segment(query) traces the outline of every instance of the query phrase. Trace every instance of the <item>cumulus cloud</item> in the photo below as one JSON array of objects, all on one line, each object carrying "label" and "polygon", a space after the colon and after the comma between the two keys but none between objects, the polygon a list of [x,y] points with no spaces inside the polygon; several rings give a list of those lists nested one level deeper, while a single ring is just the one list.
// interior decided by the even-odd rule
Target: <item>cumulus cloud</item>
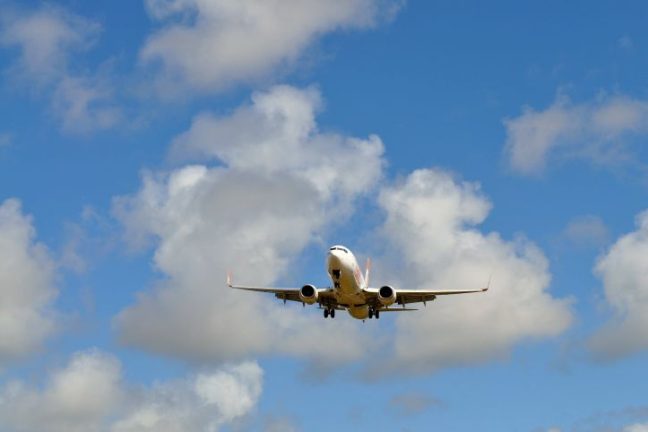
[{"label": "cumulus cloud", "polygon": [[249,362],[227,367],[208,373],[203,373],[176,380],[158,383],[150,387],[132,387],[124,383],[120,362],[112,356],[98,351],[89,351],[75,354],[67,366],[53,371],[42,388],[29,385],[19,380],[6,383],[0,392],[0,421],[7,432],[33,432],[45,430],[55,432],[96,432],[195,431],[217,431],[221,426],[244,416],[254,409],[262,391],[263,371],[256,363]]},{"label": "cumulus cloud", "polygon": [[159,384],[150,389],[145,389],[131,396],[135,401],[122,418],[112,423],[111,432],[172,432],[189,430],[211,432],[219,430],[221,426],[243,417],[254,409],[261,395],[263,379],[263,370],[255,362],[246,362],[238,365],[225,367],[212,373],[204,373],[182,380]]},{"label": "cumulus cloud", "polygon": [[504,120],[507,134],[505,153],[511,168],[518,173],[526,175],[536,175],[542,173],[549,159],[583,158],[598,164],[606,165],[632,162],[632,157],[627,145],[635,136],[644,136],[648,131],[648,102],[621,95],[601,96],[595,100],[574,105],[566,96],[559,95],[553,104],[545,110],[538,111],[526,106],[521,116]]},{"label": "cumulus cloud", "polygon": [[15,381],[7,383],[0,394],[0,419],[3,426],[13,432],[22,432],[46,430],[53,431],[88,432],[102,430],[99,423],[109,416],[122,397],[120,389],[120,366],[115,359],[98,353],[77,354],[66,368],[55,371],[49,378],[47,384],[43,389],[32,388],[23,382]]},{"label": "cumulus cloud", "polygon": [[[226,271],[232,270],[240,283],[273,284],[284,273],[288,265],[323,229],[349,212],[353,201],[373,188],[381,175],[383,146],[379,138],[360,139],[319,132],[314,121],[320,98],[316,90],[280,86],[254,96],[252,105],[242,107],[226,118],[203,113],[195,119],[189,131],[175,139],[175,151],[218,161],[218,166],[188,165],[171,171],[145,174],[140,192],[116,199],[113,210],[126,227],[127,237],[135,243],[144,244],[152,239],[155,243],[154,265],[167,277],[150,290],[141,294],[135,304],[122,311],[115,321],[121,340],[126,344],[165,354],[198,361],[220,361],[267,353],[285,353],[311,357],[326,362],[354,359],[362,355],[366,345],[353,324],[339,320],[319,321],[315,327],[296,305],[283,306],[271,298],[228,289],[223,281]],[[346,334],[345,338],[336,337],[341,330]]]},{"label": "cumulus cloud", "polygon": [[19,52],[18,58],[10,68],[8,72],[17,82],[24,83],[51,96],[51,112],[61,123],[62,131],[70,133],[85,133],[96,130],[103,130],[112,127],[122,119],[120,110],[116,107],[114,91],[107,78],[100,75],[80,72],[74,66],[74,55],[87,51],[95,44],[102,28],[98,23],[70,12],[60,7],[46,5],[34,10],[13,10],[5,9],[0,16],[0,45],[9,48],[17,48]]},{"label": "cumulus cloud", "polygon": [[198,90],[218,90],[234,83],[247,82],[263,77],[280,67],[288,65],[298,59],[302,52],[320,36],[341,29],[367,28],[386,14],[393,14],[397,8],[397,3],[384,0],[333,0],[329,1],[309,0],[272,1],[262,0],[147,0],[146,5],[151,17],[163,22],[162,28],[150,36],[140,52],[141,61],[146,64],[156,63],[161,66],[162,82],[167,92],[178,85]]},{"label": "cumulus cloud", "polygon": [[55,266],[45,246],[35,241],[35,232],[31,217],[22,213],[20,202],[10,198],[0,205],[0,365],[14,361],[38,350],[47,336],[51,334],[56,324],[50,305],[57,293],[54,286]]},{"label": "cumulus cloud", "polygon": [[[228,269],[232,270],[242,284],[274,285],[297,255],[336,221],[352,212],[356,199],[377,187],[384,163],[382,142],[376,137],[359,139],[318,131],[316,117],[321,101],[317,90],[279,86],[253,96],[251,105],[242,106],[226,117],[205,113],[198,115],[188,130],[174,139],[171,152],[174,161],[189,159],[194,163],[166,172],[147,172],[139,193],[115,199],[114,212],[124,224],[128,240],[135,246],[155,244],[154,264],[166,277],[139,296],[135,304],[123,310],[114,321],[123,343],[158,353],[201,362],[223,361],[265,354],[286,354],[316,358],[329,363],[362,359],[370,346],[382,345],[385,361],[374,371],[429,372],[442,367],[485,361],[506,355],[514,344],[524,340],[558,335],[569,326],[572,318],[568,300],[553,298],[547,291],[550,279],[546,257],[534,244],[522,238],[507,242],[496,233],[482,233],[476,228],[487,216],[492,206],[475,184],[457,181],[448,173],[435,169],[415,171],[403,184],[382,187],[378,200],[386,218],[380,238],[390,251],[382,263],[397,288],[447,288],[482,287],[492,272],[495,282],[489,294],[442,298],[430,313],[400,314],[396,318],[393,351],[375,334],[361,334],[356,322],[325,320],[312,327],[300,308],[282,306],[271,298],[228,290],[222,280]],[[334,336],[341,332],[348,336],[343,339]]]},{"label": "cumulus cloud", "polygon": [[492,204],[480,193],[479,185],[455,180],[449,173],[436,169],[416,170],[401,184],[386,188],[381,192],[379,202],[388,216],[381,232],[391,253],[387,261],[401,263],[393,285],[410,289],[449,289],[476,288],[484,286],[492,272],[493,284],[488,293],[445,297],[438,299],[432,310],[416,313],[398,314],[394,339],[394,358],[384,365],[388,370],[410,373],[427,372],[443,367],[474,363],[505,356],[514,344],[524,340],[558,335],[569,326],[572,318],[568,300],[553,298],[547,290],[550,280],[547,259],[535,245],[522,238],[507,242],[494,232],[484,234],[476,228],[488,215]]},{"label": "cumulus cloud", "polygon": [[648,322],[648,211],[644,211],[637,216],[636,221],[637,229],[617,240],[607,253],[600,258],[595,267],[595,273],[602,279],[605,293],[605,298],[613,313],[612,319],[591,338],[590,345],[594,352],[605,358],[615,358],[630,354],[648,348],[648,336],[645,331]]},{"label": "cumulus cloud", "polygon": [[190,129],[175,139],[173,143],[172,154],[180,158],[217,159],[233,170],[273,175],[281,173],[290,173],[300,178],[303,183],[315,188],[324,199],[342,198],[348,199],[369,190],[381,176],[383,146],[379,137],[372,135],[365,139],[318,132],[316,116],[321,107],[320,93],[314,88],[300,89],[289,86],[276,86],[266,93],[257,93],[252,96],[252,105],[239,108],[231,116],[219,118],[209,113],[200,114],[193,121]]}]

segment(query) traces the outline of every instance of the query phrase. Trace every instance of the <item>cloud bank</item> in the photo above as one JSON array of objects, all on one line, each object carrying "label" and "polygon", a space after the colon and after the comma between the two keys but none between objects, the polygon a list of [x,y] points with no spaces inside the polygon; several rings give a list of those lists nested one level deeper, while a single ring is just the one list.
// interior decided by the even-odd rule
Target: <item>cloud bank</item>
[{"label": "cloud bank", "polygon": [[[114,211],[126,227],[127,237],[135,245],[155,244],[154,264],[166,276],[154,288],[139,295],[137,302],[120,313],[114,322],[124,344],[188,360],[214,362],[267,354],[291,354],[332,363],[355,361],[366,357],[371,346],[380,346],[385,360],[383,369],[425,373],[447,366],[485,361],[505,356],[518,341],[558,335],[568,327],[572,318],[568,300],[553,298],[547,291],[550,279],[546,257],[535,245],[524,239],[506,241],[496,233],[483,234],[476,228],[488,215],[491,205],[474,183],[460,182],[444,171],[433,169],[414,171],[403,184],[382,185],[383,147],[378,137],[363,139],[319,132],[315,116],[321,103],[317,90],[278,86],[253,96],[251,105],[244,105],[226,117],[205,113],[196,116],[189,130],[175,138],[170,152],[175,160],[216,161],[217,166],[187,165],[168,172],[146,173],[139,193],[115,199]],[[378,203],[386,217],[379,236],[395,256],[384,257],[385,267],[398,262],[391,274],[401,275],[395,286],[421,289],[482,287],[493,272],[496,283],[489,294],[441,299],[430,312],[397,316],[391,349],[379,335],[351,320],[317,320],[317,325],[299,308],[284,307],[270,298],[227,290],[222,281],[228,268],[251,284],[273,285],[304,248],[353,211],[358,198],[380,187]]]},{"label": "cloud bank", "polygon": [[[140,192],[115,200],[114,211],[126,228],[128,238],[134,243],[143,244],[152,239],[155,245],[155,266],[166,276],[154,288],[141,294],[136,303],[120,313],[114,322],[122,342],[159,353],[196,361],[221,361],[271,353],[299,355],[325,362],[349,361],[362,355],[368,344],[360,336],[359,328],[349,322],[327,320],[311,326],[312,317],[295,307],[286,307],[266,297],[228,289],[224,284],[226,272],[231,269],[240,283],[273,284],[284,274],[292,260],[327,227],[342,221],[355,201],[374,188],[381,175],[383,146],[378,137],[357,138],[319,132],[314,119],[320,102],[316,90],[277,86],[267,92],[255,94],[251,105],[245,105],[226,118],[207,113],[196,116],[189,130],[175,139],[175,154],[187,154],[218,162],[217,166],[189,165],[170,171],[145,174]],[[345,332],[347,338],[337,338],[339,332]]]},{"label": "cloud bank", "polygon": [[255,408],[262,392],[263,372],[256,363],[248,362],[222,368],[209,373],[203,373],[172,381],[157,383],[149,387],[137,387],[124,384],[120,361],[108,354],[94,350],[76,353],[65,367],[52,371],[42,387],[31,386],[22,381],[12,381],[4,385],[0,391],[0,422],[6,432],[37,432],[45,430],[55,432],[142,432],[217,431],[222,426],[245,416]]}]

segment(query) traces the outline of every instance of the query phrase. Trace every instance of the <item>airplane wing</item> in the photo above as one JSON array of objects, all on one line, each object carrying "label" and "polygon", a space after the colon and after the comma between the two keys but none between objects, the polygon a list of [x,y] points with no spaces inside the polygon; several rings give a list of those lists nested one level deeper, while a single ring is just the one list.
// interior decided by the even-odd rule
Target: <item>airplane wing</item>
[{"label": "airplane wing", "polygon": [[[451,295],[473,293],[484,292],[488,291],[489,286],[484,288],[460,290],[404,290],[394,289],[396,296],[396,304],[402,305],[414,303],[425,303],[428,301],[433,301],[437,296],[446,295]],[[369,288],[365,290],[368,304],[369,302],[379,306],[378,297],[377,299],[379,288]],[[385,309],[381,309],[383,312]]]},{"label": "airplane wing", "polygon": [[[278,298],[285,301],[291,301],[302,302],[299,295],[300,288],[283,288],[265,287],[243,286],[236,286],[231,283],[231,278],[228,274],[227,283],[228,288],[250,291],[270,293],[274,294]],[[317,290],[319,299],[322,299],[317,303],[333,306],[337,305],[333,292],[330,288],[321,288]]]}]

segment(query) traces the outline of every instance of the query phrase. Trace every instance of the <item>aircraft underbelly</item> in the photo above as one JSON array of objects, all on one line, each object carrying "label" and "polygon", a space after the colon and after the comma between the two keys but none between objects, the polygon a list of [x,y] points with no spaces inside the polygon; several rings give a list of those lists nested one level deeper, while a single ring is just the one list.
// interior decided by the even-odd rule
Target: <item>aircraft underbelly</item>
[{"label": "aircraft underbelly", "polygon": [[329,259],[329,265],[328,272],[333,283],[337,303],[346,307],[350,315],[357,319],[365,319],[368,315],[368,306],[365,304],[366,300],[361,287],[362,281],[362,276],[355,260],[351,261],[347,261],[338,259]]},{"label": "aircraft underbelly", "polygon": [[341,276],[335,285],[336,289],[336,293],[338,297],[338,301],[341,303],[347,303],[351,302],[353,304],[360,303],[360,304],[364,303],[364,298],[361,291],[356,282],[352,272],[350,269],[343,269]]}]

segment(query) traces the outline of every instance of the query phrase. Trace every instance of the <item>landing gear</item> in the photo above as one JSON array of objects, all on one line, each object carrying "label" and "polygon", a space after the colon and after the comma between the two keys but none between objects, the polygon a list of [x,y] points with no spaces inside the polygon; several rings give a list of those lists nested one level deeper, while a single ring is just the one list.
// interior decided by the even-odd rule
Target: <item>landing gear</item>
[{"label": "landing gear", "polygon": [[328,318],[330,316],[331,318],[335,318],[335,309],[331,308],[325,308],[323,312],[323,314],[324,318]]},{"label": "landing gear", "polygon": [[323,312],[323,314],[324,318],[328,318],[329,314],[329,309],[327,308],[325,308]]},{"label": "landing gear", "polygon": [[331,309],[330,312],[330,316],[331,318],[335,318],[335,309]]},{"label": "landing gear", "polygon": [[341,276],[341,270],[337,269],[333,269],[331,273],[335,279],[339,280]]},{"label": "landing gear", "polygon": [[378,314],[380,314],[380,310],[378,309],[376,309],[375,312],[375,318],[378,319],[379,319],[380,315]]},{"label": "landing gear", "polygon": [[373,309],[371,308],[369,308],[368,313],[368,318],[371,319],[373,318]]},{"label": "landing gear", "polygon": [[369,308],[368,313],[368,318],[371,319],[375,316],[376,319],[379,319],[380,310],[379,309]]}]

